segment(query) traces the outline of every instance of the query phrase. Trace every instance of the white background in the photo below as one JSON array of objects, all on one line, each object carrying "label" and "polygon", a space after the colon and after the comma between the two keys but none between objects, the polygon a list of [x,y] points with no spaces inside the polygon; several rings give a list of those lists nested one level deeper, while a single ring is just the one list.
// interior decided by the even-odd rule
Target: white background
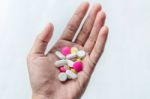
[{"label": "white background", "polygon": [[[110,30],[108,40],[105,51],[101,59],[98,64],[87,89],[82,99],[150,99],[150,1],[148,0],[90,0],[91,5],[95,2],[101,3],[103,7],[107,14],[107,19],[106,23]],[[81,0],[0,0],[0,99],[30,99],[31,95],[31,90],[28,77],[28,73],[26,63],[26,56],[34,40],[36,35],[41,31],[48,22],[52,22],[55,26],[55,30],[52,41],[49,45],[49,49],[55,41],[56,43],[56,38],[58,38],[62,32],[69,19],[78,5],[83,1]]]}]

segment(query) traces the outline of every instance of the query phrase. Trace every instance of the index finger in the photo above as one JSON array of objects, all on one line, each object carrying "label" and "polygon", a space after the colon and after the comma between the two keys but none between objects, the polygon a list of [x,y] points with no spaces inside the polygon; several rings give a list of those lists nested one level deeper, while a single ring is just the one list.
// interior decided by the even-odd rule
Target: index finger
[{"label": "index finger", "polygon": [[84,17],[85,16],[89,6],[89,3],[87,2],[82,3],[80,6],[79,6],[70,20],[62,35],[60,39],[72,41],[73,38],[75,34],[78,29],[78,28],[80,25]]}]

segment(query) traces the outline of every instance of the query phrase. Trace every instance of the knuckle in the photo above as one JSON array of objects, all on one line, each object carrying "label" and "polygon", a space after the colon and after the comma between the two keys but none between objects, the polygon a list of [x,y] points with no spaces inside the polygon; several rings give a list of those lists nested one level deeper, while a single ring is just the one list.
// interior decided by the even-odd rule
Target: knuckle
[{"label": "knuckle", "polygon": [[74,15],[74,17],[80,20],[84,17],[83,13],[79,12],[76,12]]},{"label": "knuckle", "polygon": [[77,41],[77,43],[82,45],[83,41],[79,38],[80,39],[77,39],[76,43]]},{"label": "knuckle", "polygon": [[96,38],[92,36],[91,37],[90,35],[89,40],[92,44],[92,41],[95,45],[96,41]]},{"label": "knuckle", "polygon": [[69,26],[68,27],[69,31],[74,32],[76,31],[77,27],[75,24],[71,23],[67,25]]},{"label": "knuckle", "polygon": [[81,31],[83,34],[88,34],[89,33],[89,29],[87,27],[83,27]]}]

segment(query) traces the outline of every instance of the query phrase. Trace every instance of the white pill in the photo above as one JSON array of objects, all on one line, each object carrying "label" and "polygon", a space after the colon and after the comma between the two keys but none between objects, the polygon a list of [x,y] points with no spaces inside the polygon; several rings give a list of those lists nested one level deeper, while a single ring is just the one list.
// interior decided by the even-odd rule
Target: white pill
[{"label": "white pill", "polygon": [[68,59],[72,59],[77,57],[77,54],[75,53],[71,54],[69,54],[65,57]]},{"label": "white pill", "polygon": [[67,61],[67,65],[70,67],[73,67],[74,62],[71,60],[65,60]]},{"label": "white pill", "polygon": [[85,57],[86,54],[85,51],[81,50],[77,52],[77,56],[81,58]]},{"label": "white pill", "polygon": [[66,60],[59,60],[55,62],[55,66],[58,67],[60,67],[64,65],[68,65],[67,64]]},{"label": "white pill", "polygon": [[58,76],[59,80],[62,81],[66,81],[67,79],[67,74],[65,73],[60,73]]},{"label": "white pill", "polygon": [[68,76],[72,78],[70,79],[76,79],[77,78],[77,74],[76,74],[70,70],[66,70],[67,77]]},{"label": "white pill", "polygon": [[65,59],[65,57],[61,52],[57,51],[56,50],[55,55],[60,59]]}]

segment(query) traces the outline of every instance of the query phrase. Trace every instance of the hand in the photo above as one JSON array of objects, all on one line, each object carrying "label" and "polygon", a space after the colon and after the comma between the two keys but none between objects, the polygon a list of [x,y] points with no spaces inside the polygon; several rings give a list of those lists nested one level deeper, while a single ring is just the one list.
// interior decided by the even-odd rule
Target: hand
[{"label": "hand", "polygon": [[[28,63],[28,67],[31,85],[33,94],[32,98],[35,99],[79,99],[82,95],[84,92],[86,88],[92,73],[98,60],[102,53],[104,49],[105,44],[107,37],[108,31],[108,27],[104,26],[106,14],[101,10],[101,8],[100,4],[95,4],[92,8],[86,20],[85,21],[79,34],[76,38],[74,42],[72,41],[77,30],[88,9],[89,5],[88,2],[85,2],[80,5],[71,19],[68,24],[61,37],[60,38],[48,53],[45,56],[45,50],[50,39],[51,39],[53,31],[53,26],[52,24],[48,24],[44,30],[43,31],[43,32],[38,35],[34,44],[29,54],[27,59]],[[59,50],[64,46],[70,46],[68,47],[76,46],[77,48],[85,50],[88,54],[86,56],[83,60],[83,71],[79,72],[78,74],[78,78],[74,80],[70,80],[66,82],[62,83],[58,79],[59,70],[55,67],[54,62],[58,60],[58,59],[54,54],[55,51]]]}]

